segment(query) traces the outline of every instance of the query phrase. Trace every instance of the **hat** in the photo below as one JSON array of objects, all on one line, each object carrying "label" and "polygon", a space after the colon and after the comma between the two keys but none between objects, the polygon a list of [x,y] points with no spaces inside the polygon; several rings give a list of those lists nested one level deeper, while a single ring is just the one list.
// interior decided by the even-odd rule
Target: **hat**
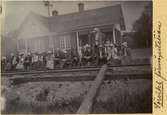
[{"label": "hat", "polygon": [[14,56],[14,53],[10,53],[11,56]]},{"label": "hat", "polygon": [[29,53],[28,51],[27,55],[31,55],[30,51]]},{"label": "hat", "polygon": [[47,53],[51,53],[50,49]]},{"label": "hat", "polygon": [[85,48],[89,48],[90,46],[91,45],[87,44],[86,43]]},{"label": "hat", "polygon": [[127,42],[123,42],[122,45],[126,47],[127,47]]},{"label": "hat", "polygon": [[95,28],[94,27],[93,32],[99,32],[101,30],[99,28]]},{"label": "hat", "polygon": [[67,53],[66,49],[62,49],[63,54],[64,53]]}]

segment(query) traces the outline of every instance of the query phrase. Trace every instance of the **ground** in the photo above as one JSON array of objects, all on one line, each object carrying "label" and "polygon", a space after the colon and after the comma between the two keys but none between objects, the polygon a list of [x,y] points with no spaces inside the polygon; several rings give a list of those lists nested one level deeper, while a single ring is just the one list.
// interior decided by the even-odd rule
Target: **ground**
[{"label": "ground", "polygon": [[[83,81],[81,82],[37,82],[21,84],[17,86],[11,87],[7,87],[3,90],[3,94],[6,98],[6,110],[3,111],[3,113],[76,113],[82,101],[88,90],[91,85],[92,81]],[[128,112],[132,113],[136,112],[140,112],[140,113],[144,112],[148,113],[151,112],[152,86],[152,81],[144,79],[140,79],[136,80],[120,80],[104,81],[100,89],[94,104],[92,113],[119,113],[124,112],[124,113]]]}]

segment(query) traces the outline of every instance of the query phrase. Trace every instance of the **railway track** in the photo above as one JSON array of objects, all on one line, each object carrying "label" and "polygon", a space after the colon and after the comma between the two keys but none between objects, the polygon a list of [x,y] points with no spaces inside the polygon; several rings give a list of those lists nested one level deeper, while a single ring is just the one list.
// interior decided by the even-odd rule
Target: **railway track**
[{"label": "railway track", "polygon": [[[2,78],[6,78],[10,80],[13,85],[17,85],[22,83],[31,82],[51,81],[57,81],[55,82],[66,81],[90,81],[94,80],[100,69],[100,67],[91,67],[87,68],[77,68],[69,69],[55,70],[39,71],[21,72],[1,73]],[[114,66],[110,66],[108,67],[106,72],[105,73],[105,78],[104,80],[123,79],[151,79],[152,77],[151,66],[147,64],[143,65],[143,64],[141,65],[130,65]]]},{"label": "railway track", "polygon": [[[6,76],[21,75],[25,75],[40,74],[50,74],[55,73],[53,74],[58,73],[68,73],[81,72],[85,72],[98,71],[100,70],[100,66],[96,66],[91,67],[86,67],[76,68],[60,69],[49,70],[45,70],[39,71],[41,70],[36,71],[38,70],[34,71],[35,70],[29,71],[24,71],[8,72],[2,72],[1,75],[2,77]],[[117,70],[128,68],[129,70],[129,68],[133,69],[131,68],[136,68],[137,66],[137,70],[139,68],[147,67],[148,68],[152,66],[149,64],[139,64],[137,65],[122,65],[110,66],[109,65],[108,70],[113,71],[111,70],[115,70],[119,69]]]}]

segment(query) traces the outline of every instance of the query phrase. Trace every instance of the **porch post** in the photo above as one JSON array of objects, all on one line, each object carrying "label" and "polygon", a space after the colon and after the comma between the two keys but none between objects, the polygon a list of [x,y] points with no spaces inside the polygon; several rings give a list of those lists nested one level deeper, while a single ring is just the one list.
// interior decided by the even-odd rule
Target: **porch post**
[{"label": "porch post", "polygon": [[80,54],[80,50],[79,39],[79,32],[76,32],[76,36],[77,40],[76,38],[77,42],[77,50],[78,54]]},{"label": "porch post", "polygon": [[17,38],[17,44],[16,45],[18,53],[19,51],[19,40]]},{"label": "porch post", "polygon": [[53,53],[55,52],[54,41],[54,37],[52,35],[48,35],[48,47],[49,51],[50,49],[54,52]]},{"label": "porch post", "polygon": [[113,27],[113,43],[115,44],[116,43],[115,30],[115,24]]},{"label": "porch post", "polygon": [[54,41],[54,39],[51,34],[52,45],[53,51],[53,56],[55,52]]},{"label": "porch post", "polygon": [[26,51],[25,51],[27,55],[28,51],[28,41],[29,40],[25,39],[25,47]]}]

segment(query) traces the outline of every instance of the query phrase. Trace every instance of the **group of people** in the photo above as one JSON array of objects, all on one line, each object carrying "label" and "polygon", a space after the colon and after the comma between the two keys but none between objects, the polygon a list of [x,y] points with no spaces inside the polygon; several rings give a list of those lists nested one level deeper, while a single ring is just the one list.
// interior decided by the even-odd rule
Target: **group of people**
[{"label": "group of people", "polygon": [[[75,59],[75,58],[73,54],[72,50],[65,51],[57,49],[53,52],[54,51],[50,51],[41,53],[33,53],[27,52],[29,53],[23,53],[17,54],[11,53],[10,56],[6,57],[2,57],[1,62],[1,67],[2,71],[8,71],[25,70],[42,70],[47,69],[62,68],[68,64],[69,66],[69,60],[73,59],[74,61]],[[73,64],[75,64],[74,62]]]},{"label": "group of people", "polygon": [[108,40],[104,40],[105,36],[100,30],[99,28],[94,28],[93,32],[92,30],[92,35],[93,35],[89,41],[91,41],[90,42],[81,47],[78,53],[74,53],[74,49],[69,50],[57,49],[54,51],[50,51],[42,53],[30,53],[32,52],[16,54],[12,53],[7,57],[2,57],[1,64],[2,71],[24,70],[49,69],[51,69],[69,67],[97,65],[101,65],[105,63],[110,64],[121,64],[123,59],[124,60],[129,59],[131,56],[130,49],[128,46],[127,42],[123,42],[122,44],[115,44],[111,42],[113,41]]},{"label": "group of people", "polygon": [[127,42],[125,42],[118,44],[114,43],[109,39],[106,40],[104,33],[101,32],[99,28],[94,28],[93,32],[92,33],[92,37],[89,38],[92,40],[88,40],[91,42],[81,48],[82,50],[82,57],[81,62],[86,63],[84,64],[91,65],[89,64],[93,63],[97,65],[100,65],[106,63],[115,65],[116,64],[120,64],[124,62],[126,59],[126,61],[130,60],[131,56],[131,52],[129,47],[128,46]]},{"label": "group of people", "polygon": [[130,48],[128,48],[127,43],[127,42],[122,43],[121,45],[117,45],[110,42],[111,41],[106,41],[106,42],[103,47],[96,47],[96,45],[93,49],[89,44],[86,44],[82,49],[82,56],[81,61],[83,64],[84,65],[89,65],[93,64],[97,65],[101,65],[106,63],[112,65],[122,64],[123,62],[123,61],[127,60],[125,61],[130,61],[131,57],[131,55]]}]

